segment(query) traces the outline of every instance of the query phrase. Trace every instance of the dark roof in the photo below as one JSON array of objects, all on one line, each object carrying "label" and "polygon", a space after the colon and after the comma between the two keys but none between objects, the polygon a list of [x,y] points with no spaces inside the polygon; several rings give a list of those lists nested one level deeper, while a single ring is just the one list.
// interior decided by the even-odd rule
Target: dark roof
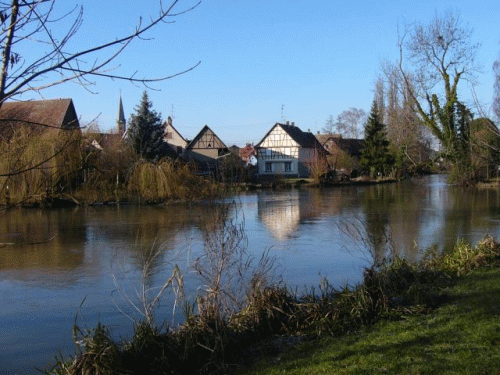
[{"label": "dark roof", "polygon": [[43,125],[49,127],[56,127],[75,128],[79,127],[79,123],[73,103],[71,99],[56,99],[54,100],[24,101],[22,102],[4,102],[0,108],[0,121],[8,121],[12,123],[17,123],[22,122],[34,125]]},{"label": "dark roof", "polygon": [[343,138],[335,136],[330,136],[323,142],[323,146],[327,147],[327,143],[331,142],[336,144],[339,148],[347,153],[352,156],[359,158],[361,157],[361,153],[363,146],[363,140],[361,139],[347,138]]},{"label": "dark roof", "polygon": [[323,146],[329,139],[330,138],[341,138],[343,137],[339,134],[334,134],[328,133],[330,134],[320,134],[314,135]]},{"label": "dark roof", "polygon": [[229,151],[237,156],[239,156],[240,152],[240,148],[238,147],[239,146],[233,145],[229,147]]},{"label": "dark roof", "polygon": [[289,125],[278,123],[277,122],[265,136],[255,147],[260,147],[260,145],[267,137],[272,131],[275,127],[280,126],[294,141],[298,143],[300,147],[307,148],[312,148],[321,150],[325,150],[321,144],[313,134],[309,132],[303,132],[301,129],[294,125]]}]

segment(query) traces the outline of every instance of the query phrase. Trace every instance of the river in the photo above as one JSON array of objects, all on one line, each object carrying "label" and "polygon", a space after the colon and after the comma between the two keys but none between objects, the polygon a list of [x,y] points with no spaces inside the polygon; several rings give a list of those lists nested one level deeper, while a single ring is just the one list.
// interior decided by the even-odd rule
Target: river
[{"label": "river", "polygon": [[[76,321],[81,328],[93,328],[99,321],[109,327],[115,337],[129,337],[132,331],[132,321],[141,318],[133,306],[137,305],[143,285],[154,292],[172,273],[174,266],[178,265],[185,279],[187,297],[193,299],[199,286],[190,266],[201,256],[220,206],[207,204],[182,204],[164,207],[122,205],[46,210],[8,209],[0,214],[0,374],[37,374],[35,367],[45,369],[59,351],[65,356],[76,352],[72,337],[72,326]],[[448,186],[444,175],[432,175],[424,178],[389,184],[338,187],[321,189],[266,190],[242,194],[228,200],[228,220],[244,229],[244,244],[248,255],[258,260],[264,250],[275,260],[274,277],[299,292],[317,286],[324,277],[334,286],[354,285],[361,280],[363,268],[380,262],[392,252],[417,261],[425,249],[433,247],[443,250],[452,246],[460,237],[474,243],[488,234],[500,239],[500,189],[470,189]],[[183,320],[180,311],[173,314],[173,295],[169,289],[155,313],[158,321],[167,320],[172,324]],[[153,250],[156,257],[152,260],[144,255]],[[149,274],[143,275],[146,263],[151,265]]]}]

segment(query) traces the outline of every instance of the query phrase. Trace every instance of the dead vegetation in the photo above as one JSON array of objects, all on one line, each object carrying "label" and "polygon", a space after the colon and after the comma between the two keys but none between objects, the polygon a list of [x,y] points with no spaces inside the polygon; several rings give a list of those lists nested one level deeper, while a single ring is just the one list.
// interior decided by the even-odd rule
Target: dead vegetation
[{"label": "dead vegetation", "polygon": [[[256,265],[246,252],[246,238],[242,226],[229,217],[227,207],[213,207],[216,220],[206,224],[205,247],[193,267],[203,286],[192,309],[186,309],[187,315],[184,324],[175,329],[169,329],[166,323],[158,325],[151,310],[144,320],[135,323],[135,335],[128,341],[114,341],[106,328],[101,325],[92,330],[83,330],[75,325],[75,339],[82,349],[73,359],[66,360],[60,359],[49,373],[62,374],[160,374],[229,373],[260,351],[255,347],[278,337],[292,337],[296,338],[327,335],[341,335],[372,324],[381,319],[399,319],[404,316],[428,312],[446,300],[442,290],[458,275],[478,267],[498,262],[500,255],[500,244],[488,237],[475,247],[460,242],[450,253],[438,255],[431,252],[417,265],[395,256],[381,265],[365,269],[363,282],[355,287],[336,289],[324,279],[319,288],[299,297],[273,278],[274,263],[265,253]],[[182,285],[182,275],[174,270],[160,291],[145,306],[154,309],[165,288]],[[177,287],[178,296],[184,296]]]}]

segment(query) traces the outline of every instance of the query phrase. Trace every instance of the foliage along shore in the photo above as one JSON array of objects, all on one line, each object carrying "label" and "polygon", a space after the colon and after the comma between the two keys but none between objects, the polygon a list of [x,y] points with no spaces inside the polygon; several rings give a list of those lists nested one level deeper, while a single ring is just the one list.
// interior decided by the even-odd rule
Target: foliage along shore
[{"label": "foliage along shore", "polygon": [[[334,289],[325,280],[318,289],[300,297],[281,285],[265,284],[265,278],[254,277],[243,307],[233,315],[226,315],[222,312],[220,302],[213,293],[198,299],[197,312],[191,310],[184,325],[174,330],[155,325],[153,321],[144,321],[136,324],[134,337],[126,341],[114,341],[106,327],[99,325],[93,330],[81,330],[75,326],[75,337],[81,345],[79,354],[69,359],[60,358],[48,374],[194,374],[236,373],[244,370],[265,352],[278,354],[283,346],[303,342],[309,352],[315,353],[312,347],[333,339],[351,342],[353,335],[366,330],[375,325],[405,324],[409,318],[416,322],[443,311],[461,299],[450,292],[452,286],[460,283],[464,276],[479,268],[490,267],[498,268],[500,257],[500,244],[491,238],[486,238],[475,247],[460,241],[451,252],[441,255],[429,252],[418,265],[396,257],[380,267],[365,269],[363,282],[354,288]],[[289,359],[275,369],[271,359],[264,362],[253,373],[276,373],[297,366],[293,358],[284,356]],[[499,350],[492,350],[492,356],[499,357]],[[310,373],[306,370],[297,369],[295,373]],[[484,295],[485,290],[477,290],[478,295]],[[304,366],[314,366],[306,361]],[[500,330],[496,323],[496,335]],[[331,361],[343,361],[340,357]],[[303,357],[297,356],[299,362]]]},{"label": "foliage along shore", "polygon": [[[495,255],[487,261],[482,255],[470,253],[469,261],[465,261],[464,254],[458,254],[453,266],[445,267],[460,270],[458,274],[451,273],[448,285],[441,289],[441,303],[437,307],[422,314],[405,314],[399,319],[383,319],[371,326],[367,326],[338,337],[316,337],[298,342],[294,345],[283,346],[272,340],[261,346],[262,355],[256,362],[242,368],[237,373],[241,375],[307,374],[495,374],[500,372],[500,324],[498,319],[500,308],[500,268]],[[464,259],[461,267],[457,260]],[[471,266],[462,268],[467,262]]]}]

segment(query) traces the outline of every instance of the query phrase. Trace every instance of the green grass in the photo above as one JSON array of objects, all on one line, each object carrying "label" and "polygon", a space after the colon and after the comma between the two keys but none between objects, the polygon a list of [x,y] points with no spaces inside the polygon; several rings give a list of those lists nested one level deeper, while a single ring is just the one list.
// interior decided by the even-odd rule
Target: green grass
[{"label": "green grass", "polygon": [[[363,282],[354,288],[337,290],[325,281],[320,288],[321,293],[298,296],[278,285],[267,285],[264,275],[256,271],[248,292],[244,309],[234,313],[224,309],[223,293],[207,294],[198,300],[198,311],[187,319],[187,323],[172,332],[155,328],[152,321],[138,325],[131,341],[114,342],[106,328],[100,325],[94,330],[74,330],[86,344],[84,350],[71,361],[58,360],[51,373],[72,375],[81,374],[146,374],[172,373],[177,374],[225,374],[240,370],[241,374],[369,374],[439,374],[443,373],[478,374],[500,373],[500,267],[500,244],[488,236],[474,247],[460,240],[452,250],[443,254],[428,252],[421,263],[414,264],[397,257],[382,267],[365,269]],[[221,249],[238,249],[240,231],[231,224],[210,248],[211,260],[221,262],[228,262]],[[230,274],[218,267],[213,271],[205,271],[212,291],[220,291],[217,282],[212,283],[210,277],[217,281]],[[254,363],[256,358],[261,360],[253,368],[243,369],[244,364]]]},{"label": "green grass", "polygon": [[500,269],[488,267],[473,271],[461,277],[451,286],[445,289],[446,301],[439,307],[424,315],[410,315],[396,321],[381,321],[373,326],[364,328],[341,337],[306,340],[293,348],[261,360],[249,368],[241,369],[240,374],[252,375],[261,374],[433,374],[500,374]]}]

